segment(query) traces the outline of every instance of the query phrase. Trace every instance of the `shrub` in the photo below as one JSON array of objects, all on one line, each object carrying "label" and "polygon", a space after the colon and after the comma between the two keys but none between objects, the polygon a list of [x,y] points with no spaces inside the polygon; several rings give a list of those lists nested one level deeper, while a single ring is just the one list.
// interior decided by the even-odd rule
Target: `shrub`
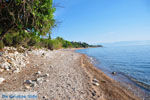
[{"label": "shrub", "polygon": [[12,46],[13,42],[13,36],[10,34],[6,34],[3,40],[3,41],[6,47],[7,46]]},{"label": "shrub", "polygon": [[49,48],[47,49],[53,50],[54,48],[54,46],[52,40],[49,40],[48,43],[47,47]]},{"label": "shrub", "polygon": [[62,44],[59,40],[55,39],[52,40],[53,47],[54,49],[58,49],[62,48]]}]

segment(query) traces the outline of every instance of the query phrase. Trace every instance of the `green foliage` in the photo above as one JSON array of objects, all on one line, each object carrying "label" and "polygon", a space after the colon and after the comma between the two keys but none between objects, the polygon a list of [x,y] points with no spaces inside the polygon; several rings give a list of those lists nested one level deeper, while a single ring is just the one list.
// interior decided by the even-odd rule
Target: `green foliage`
[{"label": "green foliage", "polygon": [[69,48],[73,47],[72,43],[68,41],[64,41],[63,44],[64,49],[65,48]]},{"label": "green foliage", "polygon": [[38,45],[40,42],[40,38],[37,36],[31,36],[31,38],[28,43],[29,46],[38,46]]},{"label": "green foliage", "polygon": [[51,50],[55,49],[54,48],[52,40],[48,39],[41,39],[40,42],[39,46],[42,47],[47,48]]},{"label": "green foliage", "polygon": [[57,39],[53,39],[52,41],[54,49],[58,49],[62,48],[62,42],[61,41]]},{"label": "green foliage", "polygon": [[90,47],[90,45],[84,42],[83,43],[81,42],[71,42],[73,47],[76,48],[83,48],[81,47],[85,48]]},{"label": "green foliage", "polygon": [[6,46],[10,46],[13,45],[13,36],[9,34],[6,34],[4,39],[3,40]]},{"label": "green foliage", "polygon": [[[40,36],[41,35],[45,35],[51,31],[51,30],[55,25],[54,15],[53,15],[56,9],[52,6],[53,2],[53,0],[1,0],[4,2],[0,2],[0,38],[2,38],[5,34],[9,32],[10,33],[19,32],[27,30],[31,32],[30,33],[35,34]],[[10,40],[9,42],[11,42]]]}]

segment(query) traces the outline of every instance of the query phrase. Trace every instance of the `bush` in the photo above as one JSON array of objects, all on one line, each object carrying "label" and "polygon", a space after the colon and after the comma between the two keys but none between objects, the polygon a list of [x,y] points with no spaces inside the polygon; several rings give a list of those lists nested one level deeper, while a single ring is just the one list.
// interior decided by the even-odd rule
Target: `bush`
[{"label": "bush", "polygon": [[13,44],[13,36],[10,34],[6,34],[3,40],[3,41],[6,47],[7,46],[12,46]]},{"label": "bush", "polygon": [[53,50],[54,48],[54,46],[52,40],[49,40],[48,43],[47,47],[49,48],[47,49]]},{"label": "bush", "polygon": [[71,42],[67,41],[64,41],[63,43],[63,47],[66,48],[71,48],[72,46]]},{"label": "bush", "polygon": [[62,44],[59,40],[55,39],[52,40],[53,47],[54,49],[58,49],[62,48]]}]

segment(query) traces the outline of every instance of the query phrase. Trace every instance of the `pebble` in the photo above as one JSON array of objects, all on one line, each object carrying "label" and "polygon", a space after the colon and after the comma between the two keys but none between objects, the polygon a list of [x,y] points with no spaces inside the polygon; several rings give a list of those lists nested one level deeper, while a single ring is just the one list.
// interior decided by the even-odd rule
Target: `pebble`
[{"label": "pebble", "polygon": [[48,97],[47,96],[43,96],[43,98],[44,100],[48,100]]},{"label": "pebble", "polygon": [[0,67],[0,72],[3,72],[4,70],[5,69],[1,69]]},{"label": "pebble", "polygon": [[92,82],[99,82],[96,78],[92,80],[94,81]]},{"label": "pebble", "polygon": [[36,79],[37,83],[41,83],[45,80],[41,77],[40,77]]},{"label": "pebble", "polygon": [[50,75],[47,73],[46,72],[45,77],[48,77]]},{"label": "pebble", "polygon": [[17,68],[12,72],[15,73],[19,73],[21,71],[19,70],[21,69]]},{"label": "pebble", "polygon": [[24,84],[26,88],[36,87],[35,86],[37,85],[36,82],[37,81],[27,80],[26,80]]},{"label": "pebble", "polygon": [[101,85],[99,83],[95,82],[93,82],[93,85],[97,86]]},{"label": "pebble", "polygon": [[116,72],[112,72],[113,76],[114,75],[118,74]]},{"label": "pebble", "polygon": [[28,84],[32,84],[32,81],[30,80],[26,80],[25,83]]},{"label": "pebble", "polygon": [[35,74],[41,75],[41,71],[39,71]]},{"label": "pebble", "polygon": [[96,96],[96,91],[93,91],[92,94],[92,96]]},{"label": "pebble", "polygon": [[6,70],[9,70],[10,66],[9,68],[10,64],[7,62],[3,63],[0,65],[0,67]]},{"label": "pebble", "polygon": [[4,82],[5,80],[5,79],[1,77],[0,80],[0,84]]},{"label": "pebble", "polygon": [[93,79],[92,82],[93,85],[98,86],[100,85],[98,80],[97,79]]}]

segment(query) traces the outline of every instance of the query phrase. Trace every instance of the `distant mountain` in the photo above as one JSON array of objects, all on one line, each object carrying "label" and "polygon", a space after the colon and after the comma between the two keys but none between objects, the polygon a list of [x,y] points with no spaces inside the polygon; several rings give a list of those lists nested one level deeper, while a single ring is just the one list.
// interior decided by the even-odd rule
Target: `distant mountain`
[{"label": "distant mountain", "polygon": [[150,45],[150,40],[144,40],[142,41],[123,41],[110,43],[100,43],[104,46],[126,46],[139,45]]}]

